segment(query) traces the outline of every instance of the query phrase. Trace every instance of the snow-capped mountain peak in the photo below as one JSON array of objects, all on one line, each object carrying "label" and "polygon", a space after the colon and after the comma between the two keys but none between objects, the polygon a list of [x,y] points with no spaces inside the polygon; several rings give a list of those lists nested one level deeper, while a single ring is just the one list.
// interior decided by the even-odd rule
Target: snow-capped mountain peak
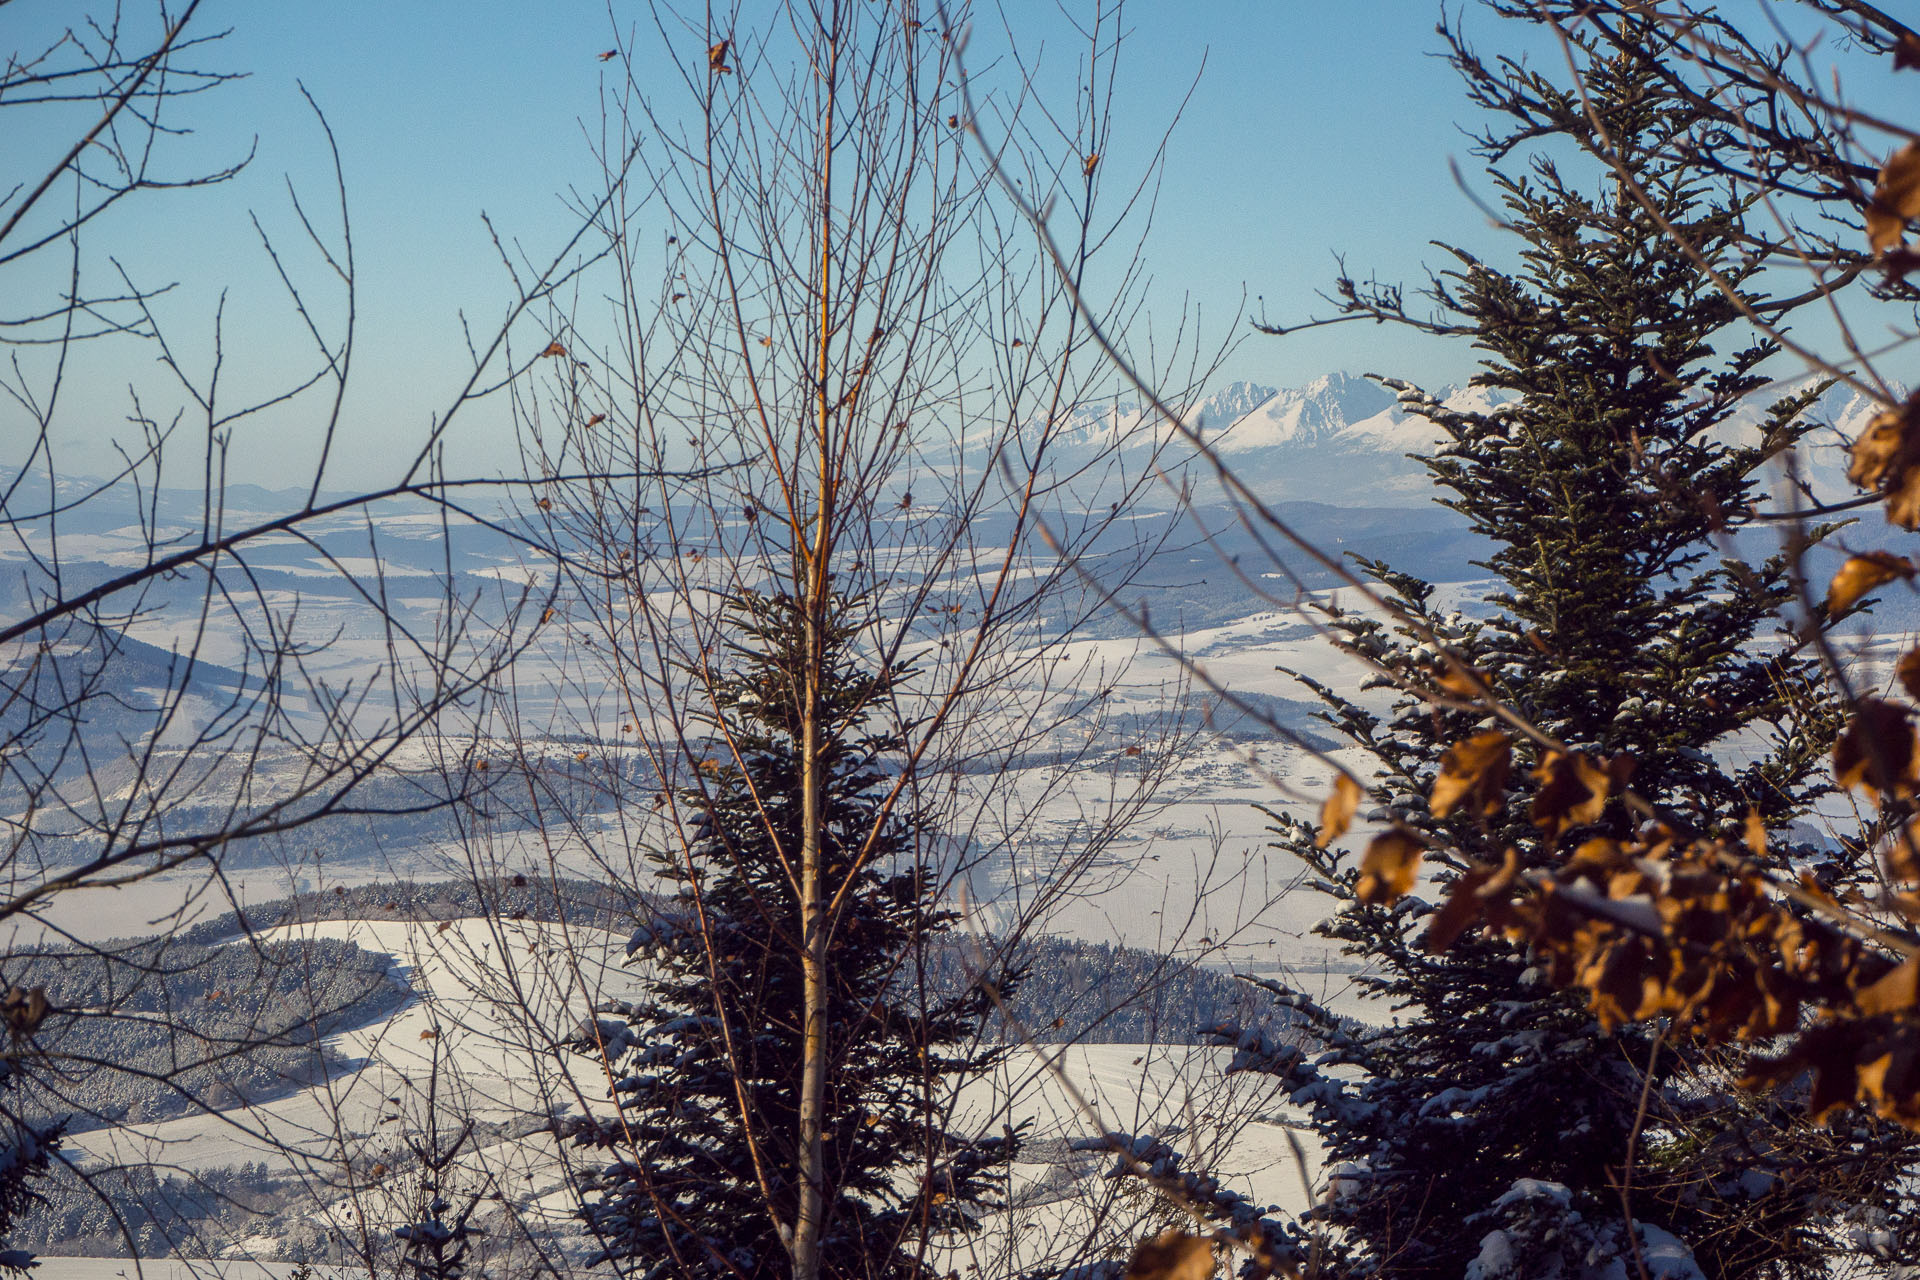
[{"label": "snow-capped mountain peak", "polygon": [[1202,400],[1195,408],[1191,416],[1192,421],[1203,430],[1217,431],[1228,427],[1260,409],[1280,393],[1279,389],[1244,380],[1232,383]]},{"label": "snow-capped mountain peak", "polygon": [[[1432,499],[1432,478],[1413,456],[1431,454],[1445,434],[1435,423],[1407,410],[1394,390],[1366,376],[1334,371],[1296,387],[1279,388],[1248,380],[1230,382],[1194,404],[1185,417],[1241,480],[1268,497],[1377,505],[1422,504]],[[1822,394],[1807,416],[1823,426],[1807,437],[1800,454],[1802,470],[1824,500],[1852,492],[1844,481],[1849,445],[1880,405],[1843,384]],[[1168,428],[1144,419],[1137,402],[1118,397],[1079,408],[1060,442],[1067,449],[1107,447],[1119,441],[1126,450],[1167,443]],[[1809,385],[1806,379],[1793,379],[1770,388],[1736,411],[1716,434],[1730,441],[1751,438],[1772,401]],[[1510,394],[1484,387],[1433,387],[1433,396],[1453,410],[1486,414],[1512,399]],[[1164,466],[1185,455],[1188,446],[1177,441],[1159,463]]]},{"label": "snow-capped mountain peak", "polygon": [[1303,386],[1276,391],[1263,398],[1254,408],[1224,422],[1210,417],[1206,424],[1209,429],[1224,428],[1226,432],[1220,446],[1230,453],[1282,445],[1312,445],[1341,435],[1355,425],[1396,410],[1396,393],[1370,379],[1346,373],[1332,373],[1317,378]]}]

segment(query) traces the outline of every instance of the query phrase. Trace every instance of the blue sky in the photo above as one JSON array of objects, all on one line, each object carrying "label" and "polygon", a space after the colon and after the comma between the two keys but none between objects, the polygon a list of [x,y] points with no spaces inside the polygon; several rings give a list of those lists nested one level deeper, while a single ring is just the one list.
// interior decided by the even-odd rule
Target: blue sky
[{"label": "blue sky", "polygon": [[[625,0],[555,0],[536,6],[492,0],[280,0],[268,5],[204,0],[199,28],[232,32],[200,60],[248,77],[183,105],[177,122],[192,128],[168,162],[179,171],[257,151],[244,175],[221,190],[159,194],[96,236],[143,283],[182,282],[164,311],[189,362],[206,362],[213,311],[226,289],[228,378],[234,393],[274,385],[302,363],[298,331],[249,219],[254,214],[285,247],[324,321],[331,305],[319,263],[300,250],[287,184],[328,224],[335,219],[325,140],[298,87],[304,85],[328,115],[346,174],[361,284],[356,386],[338,481],[367,483],[391,471],[399,440],[417,439],[460,375],[460,311],[481,328],[509,299],[481,214],[538,260],[556,251],[571,228],[564,193],[594,182],[594,160],[582,129],[596,121],[614,22],[630,27],[638,72],[673,95],[645,9]],[[1231,334],[1242,305],[1290,321],[1314,312],[1340,252],[1354,271],[1416,281],[1434,238],[1494,250],[1499,238],[1449,176],[1450,161],[1476,172],[1458,124],[1468,113],[1452,71],[1436,57],[1433,0],[1211,2],[1130,6],[1119,121],[1140,148],[1158,136],[1193,87],[1174,132],[1158,209],[1144,248],[1160,315],[1191,302],[1214,342]],[[1471,363],[1465,349],[1371,327],[1346,326],[1278,339],[1254,335],[1238,346],[1221,375],[1289,385],[1331,370],[1390,373],[1432,383],[1462,379]],[[89,352],[70,417],[89,424],[69,440],[71,465],[100,470],[111,460],[97,424],[125,417],[127,383],[152,377],[151,352]],[[235,479],[294,483],[311,445],[268,422],[244,437]],[[1016,38],[1048,68],[1071,68],[1073,52],[1053,4],[1019,2],[1004,11]],[[507,430],[497,414],[479,414],[461,445],[476,469],[510,466]],[[15,172],[71,126],[48,114],[39,136],[0,137],[0,166]],[[20,30],[61,20],[62,0],[23,0]],[[1492,18],[1469,11],[1467,27],[1491,44],[1513,34]]]}]

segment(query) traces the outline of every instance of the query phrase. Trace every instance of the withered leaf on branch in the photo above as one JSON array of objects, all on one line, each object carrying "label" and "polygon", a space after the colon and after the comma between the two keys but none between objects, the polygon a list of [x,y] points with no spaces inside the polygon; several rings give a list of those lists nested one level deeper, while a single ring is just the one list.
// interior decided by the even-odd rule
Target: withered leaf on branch
[{"label": "withered leaf on branch", "polygon": [[1623,774],[1631,769],[1631,761],[1622,756],[1604,767],[1583,752],[1570,753],[1550,751],[1531,774],[1542,785],[1531,806],[1530,819],[1535,825],[1556,836],[1571,828],[1590,824],[1599,820],[1611,792],[1615,771]]},{"label": "withered leaf on branch", "polygon": [[1806,1029],[1780,1058],[1756,1061],[1743,1086],[1784,1084],[1811,1070],[1813,1078],[1809,1110],[1814,1120],[1825,1121],[1849,1106],[1862,1103],[1882,1116],[1913,1129],[1920,1129],[1920,1054],[1912,1022],[1882,1018],[1830,1021]]},{"label": "withered leaf on branch", "polygon": [[1920,996],[1920,957],[1913,957],[1894,967],[1875,981],[1857,990],[1854,999],[1859,1009],[1868,1015],[1901,1013],[1913,1009]]},{"label": "withered leaf on branch", "polygon": [[1374,905],[1388,905],[1409,893],[1415,884],[1424,844],[1415,833],[1405,827],[1396,827],[1375,837],[1369,844],[1362,861],[1356,892],[1361,901]]},{"label": "withered leaf on branch", "polygon": [[1920,882],[1920,821],[1899,829],[1888,846],[1884,855],[1887,871],[1892,880],[1911,884]]},{"label": "withered leaf on branch", "polygon": [[1455,880],[1446,902],[1434,916],[1423,940],[1424,948],[1433,953],[1443,952],[1471,925],[1485,914],[1490,903],[1498,900],[1518,879],[1518,861],[1516,852],[1508,848],[1503,867],[1476,866]]},{"label": "withered leaf on branch", "polygon": [[1849,557],[1832,579],[1828,588],[1826,606],[1829,616],[1836,616],[1848,610],[1870,591],[1898,578],[1912,578],[1915,572],[1914,564],[1904,557],[1882,551],[1871,551]]},{"label": "withered leaf on branch", "polygon": [[1124,1273],[1124,1280],[1207,1280],[1214,1271],[1213,1244],[1209,1238],[1170,1228],[1159,1235],[1136,1246]]},{"label": "withered leaf on branch", "polygon": [[1491,817],[1504,805],[1504,790],[1511,766],[1511,738],[1504,731],[1490,730],[1475,735],[1448,748],[1441,757],[1439,772],[1434,781],[1429,802],[1430,811],[1437,817],[1445,817],[1464,804],[1468,813],[1476,817]]},{"label": "withered leaf on branch", "polygon": [[1878,489],[1889,472],[1902,457],[1906,435],[1906,415],[1902,408],[1888,408],[1876,414],[1849,448],[1850,458],[1847,477],[1850,482],[1863,489]]},{"label": "withered leaf on branch", "polygon": [[1888,276],[1896,280],[1902,279],[1920,269],[1920,256],[1911,245],[1901,244],[1889,251],[1881,257],[1880,264]]},{"label": "withered leaf on branch", "polygon": [[1876,415],[1851,447],[1848,480],[1863,489],[1880,492],[1887,498],[1887,519],[1910,530],[1920,526],[1920,392],[1898,407],[1887,409]]},{"label": "withered leaf on branch", "polygon": [[1746,1077],[1739,1082],[1744,1089],[1765,1088],[1789,1083],[1805,1072],[1812,1071],[1813,1078],[1808,1107],[1811,1118],[1818,1123],[1855,1101],[1859,1091],[1857,1063],[1860,1036],[1857,1024],[1829,1023],[1808,1028],[1780,1057],[1753,1060]]},{"label": "withered leaf on branch", "polygon": [[1843,790],[1864,787],[1874,792],[1902,796],[1912,796],[1915,778],[1915,735],[1908,710],[1896,704],[1878,699],[1862,699],[1835,746],[1833,762],[1836,780]]},{"label": "withered leaf on branch", "polygon": [[1441,689],[1462,698],[1471,699],[1481,696],[1486,684],[1484,674],[1456,659],[1440,663],[1434,670],[1434,679]]},{"label": "withered leaf on branch", "polygon": [[1881,1116],[1912,1128],[1920,1128],[1920,1048],[1909,1026],[1908,1035],[1883,1041],[1873,1047],[1877,1050],[1859,1063],[1857,1070],[1859,1098],[1870,1103]]},{"label": "withered leaf on branch", "polygon": [[1668,999],[1664,950],[1648,937],[1620,931],[1610,933],[1605,944],[1590,951],[1576,970],[1575,981],[1587,990],[1590,1008],[1604,1029],[1612,1030],[1624,1024],[1659,1014],[1680,1005],[1681,1001]]},{"label": "withered leaf on branch", "polygon": [[1342,773],[1335,776],[1332,792],[1323,804],[1320,816],[1320,831],[1315,842],[1317,847],[1324,849],[1348,832],[1362,793],[1357,782],[1349,775]]},{"label": "withered leaf on branch", "polygon": [[1909,651],[1896,663],[1895,676],[1909,696],[1920,699],[1920,647]]},{"label": "withered leaf on branch", "polygon": [[16,985],[9,987],[4,996],[0,998],[0,1021],[4,1021],[13,1039],[17,1041],[30,1037],[38,1030],[51,1008],[45,987],[22,988]]},{"label": "withered leaf on branch", "polygon": [[[1629,838],[1594,836],[1559,861],[1550,876],[1519,877],[1513,850],[1501,870],[1477,866],[1456,880],[1423,945],[1440,951],[1476,922],[1523,944],[1553,986],[1585,992],[1591,1011],[1607,1028],[1664,1017],[1672,1031],[1711,1043],[1792,1041],[1779,1056],[1752,1058],[1745,1087],[1787,1084],[1812,1074],[1810,1111],[1817,1121],[1856,1105],[1920,1132],[1920,957],[1897,964],[1877,958],[1869,944],[1784,902],[1768,877],[1738,868],[1737,846],[1713,839],[1680,843],[1670,829],[1649,826]],[[1569,775],[1618,792],[1625,777],[1567,757],[1552,763]],[[1756,853],[1765,843],[1755,818],[1745,839]],[[1920,919],[1920,906],[1899,904],[1904,914]],[[1883,714],[1863,704],[1867,720]],[[1913,733],[1903,714],[1897,727]]]},{"label": "withered leaf on branch", "polygon": [[1883,168],[1865,213],[1865,225],[1871,248],[1877,255],[1898,244],[1903,239],[1906,221],[1920,215],[1920,142],[1910,142],[1887,162]]}]

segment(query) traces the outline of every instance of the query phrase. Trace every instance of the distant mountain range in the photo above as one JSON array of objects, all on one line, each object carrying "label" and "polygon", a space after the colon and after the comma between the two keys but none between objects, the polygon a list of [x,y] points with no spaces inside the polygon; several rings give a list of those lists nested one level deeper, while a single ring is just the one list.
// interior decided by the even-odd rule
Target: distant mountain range
[{"label": "distant mountain range", "polygon": [[[1337,371],[1294,388],[1277,388],[1249,381],[1234,381],[1200,400],[1186,417],[1242,480],[1269,501],[1305,500],[1345,506],[1396,506],[1428,503],[1433,493],[1425,468],[1408,456],[1430,452],[1442,437],[1435,425],[1402,409],[1397,394],[1372,378]],[[1834,386],[1817,401],[1812,416],[1821,424],[1802,449],[1801,468],[1823,499],[1851,496],[1853,491],[1845,480],[1846,447],[1878,409],[1874,402],[1845,386]],[[1117,433],[1129,438],[1129,447],[1143,450],[1167,432],[1147,429],[1137,404],[1121,401],[1083,408],[1067,429],[1071,448],[1090,451],[1109,444]],[[1736,415],[1723,430],[1731,438],[1754,429],[1771,401],[1809,384],[1803,379],[1763,394]],[[1485,388],[1447,386],[1434,393],[1451,408],[1483,412],[1495,408],[1502,398]]]},{"label": "distant mountain range", "polygon": [[[1370,376],[1334,371],[1299,386],[1282,388],[1248,380],[1229,382],[1196,402],[1186,417],[1242,480],[1268,501],[1301,501],[1361,507],[1425,505],[1434,497],[1425,468],[1408,456],[1431,452],[1441,437],[1432,423],[1402,410],[1397,394]],[[50,486],[43,472],[22,479],[19,468],[0,464],[0,491],[19,485],[11,515],[29,520],[49,505],[61,506],[64,532],[115,535],[138,542],[146,519],[157,519],[162,536],[183,536],[200,522],[205,499],[197,489],[167,487],[150,496],[124,483],[81,503],[102,484],[90,477],[63,477]],[[1822,395],[1811,416],[1824,425],[1801,448],[1800,467],[1823,500],[1851,497],[1855,491],[1845,480],[1846,448],[1877,410],[1876,403],[1842,384]],[[1144,418],[1137,401],[1118,396],[1088,403],[1070,412],[1059,445],[1068,456],[1088,456],[1124,438],[1123,464],[1118,473],[1138,475],[1139,460],[1171,433]],[[297,510],[309,496],[304,488],[273,490],[253,485],[234,485],[225,490],[223,526],[229,530]],[[396,553],[395,535],[411,540],[427,573],[442,566],[437,522],[429,520],[412,529],[386,522],[386,556]],[[365,513],[350,511],[322,523],[337,554],[367,555]],[[1481,412],[1495,408],[1501,398],[1483,387],[1442,386],[1434,393],[1451,408]],[[1760,395],[1728,424],[1726,434],[1736,435],[1757,425],[1768,402],[1811,383],[1800,377]],[[1107,506],[1104,469],[1094,488],[1081,494],[1090,508]],[[490,545],[495,540],[480,530],[459,529],[461,540]],[[1177,443],[1163,462],[1177,462],[1186,447]],[[0,560],[19,557],[16,548],[0,546]],[[397,509],[427,511],[425,504],[401,503]],[[321,503],[347,496],[325,491]],[[484,511],[494,495],[475,500]]]}]

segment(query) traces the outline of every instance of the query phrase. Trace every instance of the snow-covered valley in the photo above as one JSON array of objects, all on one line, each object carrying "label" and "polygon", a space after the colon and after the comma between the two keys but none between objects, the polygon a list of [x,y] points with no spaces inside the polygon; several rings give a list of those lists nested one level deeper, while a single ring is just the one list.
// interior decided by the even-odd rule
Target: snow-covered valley
[{"label": "snow-covered valley", "polygon": [[[1319,716],[1312,684],[1354,694],[1368,674],[1319,631],[1326,608],[1365,608],[1338,570],[1244,523],[1228,504],[1134,512],[1157,541],[1108,608],[1069,632],[1046,617],[1005,642],[1004,668],[1017,673],[967,725],[942,813],[964,816],[949,893],[962,932],[988,938],[1022,930],[1282,983],[1363,1022],[1389,1016],[1355,991],[1355,963],[1313,930],[1330,905],[1269,842],[1270,807],[1312,814],[1329,790],[1333,763],[1366,767]],[[449,1123],[473,1129],[448,1177],[498,1200],[494,1212],[575,1249],[582,1155],[555,1134],[568,1118],[610,1114],[605,1069],[566,1046],[585,1014],[636,989],[624,931],[605,922],[397,912],[279,922],[259,931],[260,943],[332,938],[382,958],[394,1005],[322,1037],[311,1078],[219,1109],[76,1131],[63,1149],[82,1171],[146,1166],[188,1181],[247,1167],[264,1184],[305,1187],[306,1198],[263,1206],[251,1231],[223,1230],[212,1253],[281,1263],[414,1194],[405,1139]],[[565,629],[529,627],[506,694],[402,739],[385,739],[376,704],[368,721],[381,761],[366,782],[375,813],[342,815],[228,852],[217,877],[195,862],[129,884],[57,894],[13,922],[11,948],[180,933],[294,894],[379,894],[385,886],[522,880],[608,884],[635,899],[656,887],[644,853],[665,831],[657,763],[676,752],[664,725],[634,715],[609,678],[568,647]],[[1008,1204],[971,1245],[955,1245],[950,1270],[1002,1275],[1081,1260],[1137,1237],[1162,1209],[1129,1196],[1104,1140],[1164,1137],[1253,1203],[1298,1212],[1326,1189],[1315,1151],[1296,1149],[1290,1112],[1260,1075],[1233,1076],[1191,1018],[1153,1042],[1027,1043],[952,1101],[955,1116],[1034,1127],[1006,1172]],[[1332,557],[1376,557],[1432,580],[1436,608],[1472,613],[1487,591],[1479,540],[1433,497],[1414,454],[1434,446],[1433,430],[1377,384],[1339,374],[1291,391],[1237,383],[1199,405],[1192,421],[1291,526]],[[352,685],[394,658],[394,627],[367,617],[365,593],[341,588],[342,572],[379,575],[395,621],[430,635],[452,599],[479,600],[471,616],[500,619],[524,584],[543,591],[552,569],[509,541],[412,510],[374,524],[358,514],[252,548],[248,571],[263,607],[294,611],[317,640],[304,660],[308,691]],[[109,655],[97,637],[78,635],[55,652],[4,655],[16,670],[38,660],[99,672],[124,664],[123,707],[133,717],[179,687],[182,710],[136,768],[116,758],[85,774],[99,808],[128,800],[260,683],[246,639],[155,606]],[[212,759],[192,796],[209,807],[298,797],[308,760],[277,745],[243,758]],[[546,820],[537,806],[416,816],[413,800],[479,768],[496,796],[533,782],[585,801]],[[64,551],[108,570],[137,562],[146,533],[136,521],[66,532]],[[1844,640],[1860,670],[1886,675],[1887,642],[1914,614],[1904,597]],[[1130,411],[1120,407],[1078,423],[1074,447],[1096,449]],[[1811,455],[1815,490],[1837,490],[1843,465],[1819,439]],[[313,726],[334,712],[296,690],[285,703],[289,722]],[[1858,426],[1861,404],[1832,394],[1823,409],[1842,432]],[[946,641],[931,636],[906,655],[939,671]],[[81,1280],[95,1263],[52,1260],[38,1274]],[[195,643],[200,669],[171,670],[167,658]],[[8,816],[22,827],[58,818],[16,806]],[[1455,407],[1492,405],[1471,389],[1446,393]]]}]

